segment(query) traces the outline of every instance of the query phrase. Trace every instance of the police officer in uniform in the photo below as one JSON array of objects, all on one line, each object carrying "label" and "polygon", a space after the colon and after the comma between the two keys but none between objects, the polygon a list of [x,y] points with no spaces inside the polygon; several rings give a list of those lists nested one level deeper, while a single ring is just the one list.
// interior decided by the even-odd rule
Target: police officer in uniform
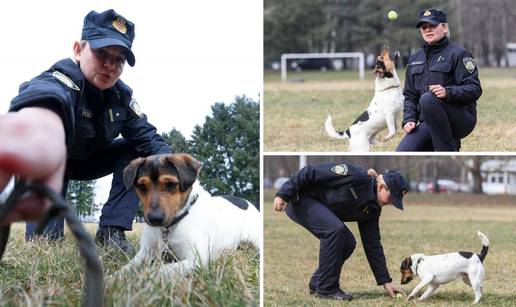
[{"label": "police officer in uniform", "polygon": [[402,198],[407,191],[406,181],[398,171],[392,169],[379,177],[373,169],[366,171],[360,167],[347,162],[337,163],[331,162],[318,165],[309,165],[303,168],[282,185],[274,200],[274,209],[279,212],[285,211],[288,217],[305,228],[320,240],[319,265],[313,274],[309,283],[309,292],[319,297],[340,300],[352,300],[352,295],[341,290],[339,282],[342,268],[345,262],[353,253],[356,243],[354,236],[343,222],[357,222],[367,259],[378,285],[383,285],[391,297],[401,291],[391,284],[392,279],[387,269],[385,257],[380,237],[379,220],[381,214],[382,206],[392,204],[397,208],[403,210]]},{"label": "police officer in uniform", "polygon": [[[10,112],[18,112],[20,116],[34,110],[39,111],[43,109],[52,111],[60,118],[65,137],[66,153],[66,166],[63,172],[62,194],[66,196],[66,188],[69,180],[91,180],[113,173],[112,185],[108,200],[103,207],[96,239],[97,244],[107,244],[116,246],[128,253],[133,253],[133,248],[125,237],[124,230],[132,230],[132,223],[138,204],[137,196],[124,188],[122,172],[131,160],[138,157],[171,152],[169,147],[157,133],[156,128],[149,123],[132,96],[132,90],[119,79],[126,62],[133,67],[136,59],[131,49],[135,35],[134,24],[113,10],[108,10],[101,13],[93,11],[85,16],[81,40],[74,43],[74,59],[66,59],[59,61],[43,73],[20,86],[19,94],[11,101]],[[62,218],[53,220],[45,230],[47,236],[53,239],[62,238],[64,222]],[[27,238],[33,237],[35,224],[28,222],[26,232]],[[121,134],[123,138],[116,138]]]},{"label": "police officer in uniform", "polygon": [[448,39],[449,29],[444,12],[438,9],[430,9],[419,12],[417,25],[425,42],[423,48],[410,57],[406,72],[404,91],[405,100],[402,127],[406,134],[395,151],[460,151],[460,140],[470,134],[475,127],[477,118],[476,103],[482,92],[476,63],[470,52]]}]

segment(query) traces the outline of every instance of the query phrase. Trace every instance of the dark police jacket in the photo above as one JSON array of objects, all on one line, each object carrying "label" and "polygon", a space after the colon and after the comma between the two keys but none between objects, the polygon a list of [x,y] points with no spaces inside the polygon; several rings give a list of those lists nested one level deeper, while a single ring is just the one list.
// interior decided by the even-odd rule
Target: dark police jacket
[{"label": "dark police jacket", "polygon": [[276,195],[295,206],[300,197],[307,196],[318,200],[332,211],[341,221],[357,221],[363,246],[370,266],[378,285],[393,281],[388,272],[380,235],[379,220],[381,209],[376,199],[376,179],[367,175],[366,171],[360,167],[346,162],[339,163],[332,162],[316,165],[309,165],[303,168],[284,183]]},{"label": "dark police jacket", "polygon": [[68,157],[74,159],[87,158],[97,151],[103,148],[121,134],[133,147],[140,156],[162,153],[171,153],[170,148],[157,133],[155,127],[147,122],[146,116],[137,110],[137,105],[132,98],[132,90],[119,79],[112,88],[102,91],[92,86],[85,78],[77,64],[70,59],[65,59],[56,63],[48,70],[20,86],[19,94],[11,102],[10,111],[17,111],[26,107],[41,107],[53,110],[60,116],[64,125]]},{"label": "dark police jacket", "polygon": [[407,122],[414,121],[412,122],[424,121],[420,114],[419,99],[422,94],[429,91],[429,85],[440,85],[446,88],[447,94],[446,103],[464,106],[473,110],[476,108],[476,102],[482,94],[482,90],[478,76],[478,70],[474,59],[471,54],[462,47],[445,37],[434,45],[425,44],[422,49],[410,57],[406,72],[404,91],[405,100],[404,107],[403,125]]}]

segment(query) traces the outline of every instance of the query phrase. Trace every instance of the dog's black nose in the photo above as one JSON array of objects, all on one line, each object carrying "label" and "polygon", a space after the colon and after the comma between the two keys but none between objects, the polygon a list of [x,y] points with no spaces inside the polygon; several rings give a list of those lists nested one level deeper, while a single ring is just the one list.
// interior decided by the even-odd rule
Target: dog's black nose
[{"label": "dog's black nose", "polygon": [[165,214],[161,211],[150,211],[152,212],[148,213],[147,218],[150,224],[154,226],[158,226],[161,225],[165,218]]}]

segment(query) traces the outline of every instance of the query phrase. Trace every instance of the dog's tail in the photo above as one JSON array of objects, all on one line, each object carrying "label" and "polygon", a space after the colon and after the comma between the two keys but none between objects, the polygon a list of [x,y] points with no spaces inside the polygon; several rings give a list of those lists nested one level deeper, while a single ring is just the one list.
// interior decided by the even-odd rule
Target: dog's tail
[{"label": "dog's tail", "polygon": [[486,235],[481,232],[477,230],[477,234],[481,241],[483,246],[482,247],[480,254],[478,254],[479,259],[480,259],[482,263],[488,253],[489,245],[489,241]]},{"label": "dog's tail", "polygon": [[340,139],[345,139],[349,138],[347,131],[336,131],[333,126],[332,124],[332,120],[331,115],[328,115],[328,116],[325,122],[325,128],[326,132],[330,137]]}]

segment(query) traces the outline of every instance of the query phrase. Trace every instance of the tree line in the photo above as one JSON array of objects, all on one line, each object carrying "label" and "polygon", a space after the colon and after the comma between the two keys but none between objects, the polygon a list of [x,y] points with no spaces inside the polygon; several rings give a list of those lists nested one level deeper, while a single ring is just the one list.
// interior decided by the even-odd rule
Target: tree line
[{"label": "tree line", "polygon": [[[204,188],[215,195],[232,195],[242,197],[258,205],[259,199],[259,163],[259,103],[245,96],[236,97],[232,104],[225,104],[221,102],[213,104],[211,108],[213,114],[206,116],[203,126],[196,125],[190,140],[186,139],[179,130],[173,129],[167,133],[162,133],[162,137],[171,147],[174,153],[180,152],[189,153],[202,162],[199,181]],[[94,189],[95,181],[71,181],[67,193],[67,201],[75,207],[79,216],[84,216],[92,214],[99,210],[100,204],[94,204]],[[137,216],[143,216],[141,207]]]},{"label": "tree line", "polygon": [[[485,181],[485,174],[482,173],[481,168],[482,163],[491,160],[498,160],[504,162],[499,165],[500,169],[491,169],[492,172],[504,173],[503,166],[508,164],[514,158],[510,156],[381,156],[367,156],[307,156],[306,164],[316,164],[333,161],[347,161],[361,166],[366,169],[373,168],[379,173],[383,173],[386,169],[398,169],[405,175],[407,180],[416,182],[423,181],[433,182],[436,187],[438,179],[448,178],[464,184],[467,180],[468,172],[471,177],[471,192],[479,194],[483,193],[482,186],[482,182]],[[268,178],[269,182],[273,182],[279,176],[289,176],[299,170],[299,156],[268,156],[264,161],[264,178]]]},{"label": "tree line", "polygon": [[[387,45],[400,51],[403,56],[401,64],[406,65],[410,54],[421,47],[424,43],[419,32],[415,27],[418,12],[423,9],[432,8],[439,8],[446,12],[450,29],[451,39],[462,45],[474,55],[481,66],[501,66],[507,63],[505,48],[507,42],[516,42],[516,7],[511,0],[389,0],[385,1],[371,0],[264,0],[264,63],[268,68],[274,62],[278,62],[282,53],[347,52],[361,51],[367,54],[376,54],[382,46]],[[398,18],[392,22],[386,17],[389,10],[395,10],[398,14]]]}]

